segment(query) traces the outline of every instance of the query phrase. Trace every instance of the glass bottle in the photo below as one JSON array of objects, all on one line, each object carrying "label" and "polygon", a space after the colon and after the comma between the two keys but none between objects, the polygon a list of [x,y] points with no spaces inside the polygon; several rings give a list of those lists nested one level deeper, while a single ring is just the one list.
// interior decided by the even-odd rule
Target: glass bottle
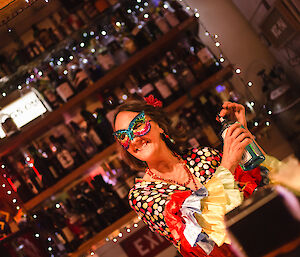
[{"label": "glass bottle", "polygon": [[97,149],[94,143],[92,142],[88,136],[88,134],[81,128],[80,128],[78,124],[73,121],[72,120],[69,124],[71,127],[73,133],[77,140],[76,141],[87,157],[88,158],[90,158],[97,153]]},{"label": "glass bottle", "polygon": [[[250,170],[255,168],[261,163],[265,160],[265,157],[255,142],[253,140],[250,144],[246,146],[242,156],[242,158],[239,164],[244,171]],[[219,119],[223,127],[221,131],[221,135],[223,139],[224,140],[228,128],[236,122],[229,121],[225,118],[223,117],[219,117]],[[240,127],[244,128],[242,125]]]},{"label": "glass bottle", "polygon": [[43,29],[39,29],[37,25],[35,24],[33,25],[32,26],[33,34],[34,38],[40,42],[45,49],[47,49],[55,44],[55,41],[53,40],[53,36],[52,36],[50,31],[44,28]]}]

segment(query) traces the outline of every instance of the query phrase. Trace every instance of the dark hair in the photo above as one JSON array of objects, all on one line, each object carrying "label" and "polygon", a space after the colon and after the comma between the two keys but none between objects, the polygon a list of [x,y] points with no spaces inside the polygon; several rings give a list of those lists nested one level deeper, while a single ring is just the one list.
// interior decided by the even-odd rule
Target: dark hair
[{"label": "dark hair", "polygon": [[[172,127],[172,122],[162,108],[155,107],[146,103],[144,100],[130,100],[125,103],[119,106],[116,110],[113,122],[115,123],[116,118],[119,113],[123,111],[139,112],[144,111],[146,116],[148,116],[155,122],[160,126],[169,137],[175,141],[175,143],[173,143],[167,138],[162,134],[160,135],[170,150],[180,155],[182,147],[184,147],[186,143],[185,130]],[[120,146],[120,151],[123,159],[128,165],[137,170],[144,170],[147,166],[145,162],[140,160],[136,158],[127,151]]]}]

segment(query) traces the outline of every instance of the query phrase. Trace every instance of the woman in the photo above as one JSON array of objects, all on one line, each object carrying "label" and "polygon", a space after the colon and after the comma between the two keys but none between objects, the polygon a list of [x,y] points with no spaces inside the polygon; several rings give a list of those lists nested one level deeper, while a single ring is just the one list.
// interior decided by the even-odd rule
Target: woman
[{"label": "woman", "polygon": [[114,123],[115,137],[122,146],[124,159],[135,169],[145,170],[145,176],[141,179],[137,179],[135,185],[129,193],[129,202],[132,207],[153,232],[155,231],[164,236],[176,246],[183,256],[235,256],[225,243],[229,243],[223,222],[224,214],[241,203],[242,198],[232,175],[235,171],[241,158],[244,149],[254,138],[247,129],[242,128],[241,124],[246,128],[245,110],[243,106],[235,103],[225,102],[219,116],[229,116],[239,121],[228,129],[224,141],[223,156],[217,150],[207,147],[196,148],[187,150],[185,154],[181,154],[177,148],[180,141],[178,131],[174,131],[169,120],[159,107],[161,103],[152,97],[150,104],[146,102],[132,100],[120,106],[115,115]]}]

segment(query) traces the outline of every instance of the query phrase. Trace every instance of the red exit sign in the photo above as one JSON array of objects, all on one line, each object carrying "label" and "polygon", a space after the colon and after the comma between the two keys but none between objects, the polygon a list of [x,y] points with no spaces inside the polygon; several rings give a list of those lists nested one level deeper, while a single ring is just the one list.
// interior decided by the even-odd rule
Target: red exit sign
[{"label": "red exit sign", "polygon": [[133,257],[153,257],[167,248],[171,245],[165,238],[156,233],[154,233],[149,229],[145,226],[133,234],[122,241],[120,243],[121,246],[128,256]]}]

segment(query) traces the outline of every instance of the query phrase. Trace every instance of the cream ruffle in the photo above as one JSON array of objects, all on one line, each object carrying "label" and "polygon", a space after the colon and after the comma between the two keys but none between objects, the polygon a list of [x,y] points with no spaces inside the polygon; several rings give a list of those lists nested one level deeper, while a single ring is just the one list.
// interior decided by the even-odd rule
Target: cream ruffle
[{"label": "cream ruffle", "polygon": [[202,228],[205,233],[220,247],[223,243],[231,243],[227,235],[224,220],[224,215],[231,210],[237,206],[240,205],[243,199],[242,194],[238,189],[233,176],[229,170],[219,165],[214,175],[205,185],[205,186],[208,191],[208,197],[201,200],[202,214],[195,213],[195,217],[198,223]]}]

